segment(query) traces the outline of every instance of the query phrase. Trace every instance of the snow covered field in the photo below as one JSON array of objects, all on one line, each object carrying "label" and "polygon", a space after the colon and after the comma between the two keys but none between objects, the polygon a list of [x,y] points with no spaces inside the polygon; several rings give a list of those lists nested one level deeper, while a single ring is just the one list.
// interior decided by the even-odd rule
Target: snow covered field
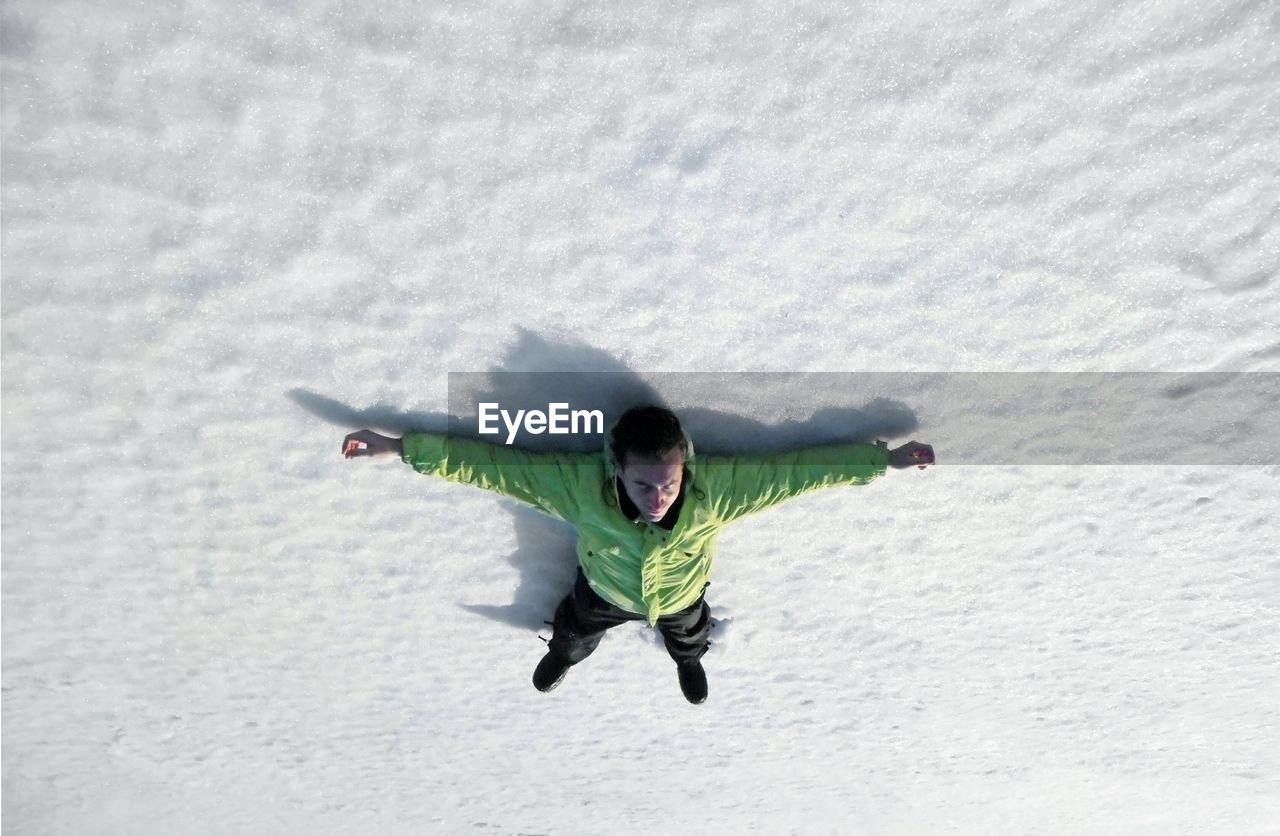
[{"label": "snow covered field", "polygon": [[[722,538],[709,597],[716,619],[707,705],[687,705],[657,635],[638,625],[618,629],[549,696],[528,683],[544,647],[534,633],[572,581],[571,531],[507,500],[416,475],[398,462],[343,461],[339,439],[357,426],[398,432],[444,419],[450,372],[600,370],[648,381],[657,372],[1275,372],[1280,370],[1280,13],[1271,2],[752,3],[170,2],[140,4],[6,0],[0,10],[3,94],[3,830],[7,834],[1276,833],[1280,814],[1280,480],[1273,445],[1257,466],[1194,464],[1019,465],[1017,440],[984,465],[949,466],[945,424],[925,402],[881,392],[808,391],[818,423],[780,390],[692,414],[689,429],[732,445],[734,427],[756,427],[773,441],[804,443],[854,414],[936,445],[940,465],[812,495],[740,522]],[[1269,439],[1280,403],[1236,413],[1225,439]]]}]

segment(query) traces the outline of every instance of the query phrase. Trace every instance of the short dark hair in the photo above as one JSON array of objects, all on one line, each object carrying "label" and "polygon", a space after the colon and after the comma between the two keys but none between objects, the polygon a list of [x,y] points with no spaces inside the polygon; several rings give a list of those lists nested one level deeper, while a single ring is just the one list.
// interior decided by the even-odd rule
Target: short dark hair
[{"label": "short dark hair", "polygon": [[630,409],[624,413],[614,426],[611,435],[611,445],[616,462],[621,467],[625,467],[628,454],[658,460],[674,449],[680,449],[683,455],[688,456],[688,443],[678,420],[674,413],[667,409],[656,406],[643,406]]}]

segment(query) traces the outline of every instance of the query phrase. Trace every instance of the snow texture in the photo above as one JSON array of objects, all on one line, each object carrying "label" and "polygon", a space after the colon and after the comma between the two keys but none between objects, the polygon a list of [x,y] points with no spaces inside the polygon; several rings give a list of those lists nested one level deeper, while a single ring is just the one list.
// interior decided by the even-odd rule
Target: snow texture
[{"label": "snow texture", "polygon": [[[1280,822],[1280,579],[1277,465],[1081,466],[947,465],[948,437],[901,392],[901,436],[935,444],[939,466],[807,496],[738,523],[722,537],[709,598],[717,621],[706,705],[687,705],[657,635],[638,624],[618,629],[549,696],[528,683],[544,647],[535,634],[573,578],[572,531],[508,500],[415,474],[396,461],[343,461],[339,441],[351,427],[401,430],[438,423],[448,410],[449,372],[1275,372],[1280,369],[1280,16],[1271,2],[1197,0],[974,3],[356,2],[321,0],[120,4],[7,0],[0,11],[3,102],[3,821],[5,834],[838,833],[1266,834]],[[732,418],[793,443],[794,403],[763,389],[727,409]],[[1239,411],[1225,432],[1263,437],[1270,412]],[[873,405],[878,393],[828,393],[830,408]]]}]

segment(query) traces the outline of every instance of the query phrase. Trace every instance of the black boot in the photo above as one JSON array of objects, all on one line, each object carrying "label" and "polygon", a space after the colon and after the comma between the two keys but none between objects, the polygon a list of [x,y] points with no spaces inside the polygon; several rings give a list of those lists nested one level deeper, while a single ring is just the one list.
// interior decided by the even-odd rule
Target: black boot
[{"label": "black boot", "polygon": [[542,692],[549,692],[556,688],[563,679],[570,665],[548,652],[539,663],[535,670],[532,680],[536,689]]},{"label": "black boot", "polygon": [[706,700],[708,693],[708,686],[705,672],[699,659],[677,664],[678,677],[681,689],[686,699],[693,704],[701,704]]}]

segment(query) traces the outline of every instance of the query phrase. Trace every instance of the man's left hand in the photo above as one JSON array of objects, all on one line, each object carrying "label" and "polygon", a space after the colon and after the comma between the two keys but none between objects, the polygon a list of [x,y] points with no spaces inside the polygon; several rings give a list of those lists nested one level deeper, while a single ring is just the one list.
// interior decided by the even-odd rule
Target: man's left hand
[{"label": "man's left hand", "polygon": [[922,469],[935,462],[933,446],[915,441],[911,441],[889,452],[889,466],[898,469],[905,469],[914,465]]}]

